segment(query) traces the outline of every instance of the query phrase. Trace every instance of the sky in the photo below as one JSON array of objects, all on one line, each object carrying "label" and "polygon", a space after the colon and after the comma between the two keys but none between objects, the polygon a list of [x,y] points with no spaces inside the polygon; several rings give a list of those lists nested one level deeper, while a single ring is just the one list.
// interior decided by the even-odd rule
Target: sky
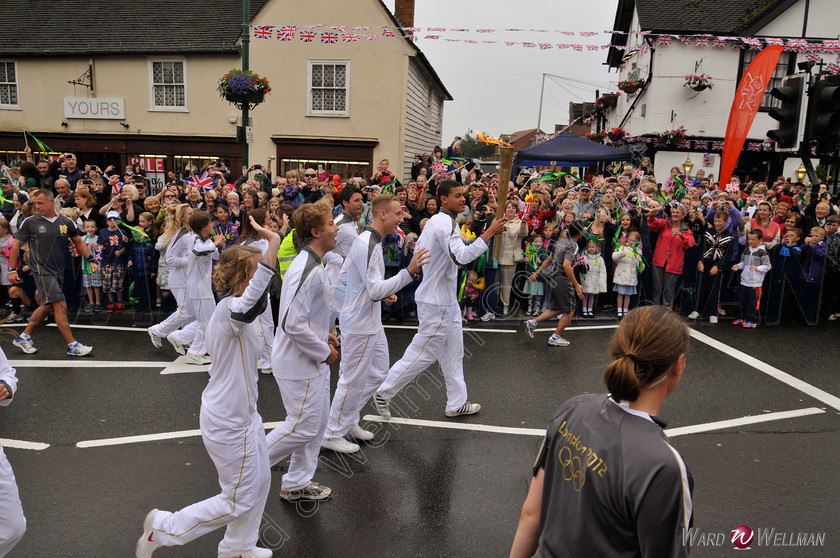
[{"label": "sky", "polygon": [[[417,44],[431,63],[454,99],[444,103],[443,144],[448,145],[457,134],[462,136],[469,130],[477,130],[493,136],[537,127],[542,75],[547,74],[542,108],[541,129],[552,134],[555,124],[568,124],[568,102],[595,101],[595,90],[615,89],[616,72],[608,73],[605,63],[607,50],[577,52],[570,49],[559,50],[556,43],[602,44],[609,41],[609,36],[601,33],[612,28],[618,0],[521,0],[516,2],[492,0],[416,0],[414,26],[423,29]],[[466,28],[470,32],[456,33],[439,33],[440,40],[423,40],[427,27]],[[548,50],[505,45],[504,41],[553,43],[554,48]],[[566,36],[556,32],[530,32],[531,29],[599,32],[595,37]],[[497,44],[472,44],[444,41],[445,38],[496,40]],[[493,33],[476,33],[478,28],[499,29]],[[385,4],[394,12],[394,0],[385,0]],[[524,29],[524,32],[503,32],[508,28]]]}]

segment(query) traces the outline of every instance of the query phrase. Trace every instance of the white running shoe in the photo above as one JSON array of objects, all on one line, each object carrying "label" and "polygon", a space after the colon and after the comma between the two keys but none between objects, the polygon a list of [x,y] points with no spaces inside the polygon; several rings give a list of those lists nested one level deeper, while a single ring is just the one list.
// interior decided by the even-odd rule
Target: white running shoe
[{"label": "white running shoe", "polygon": [[186,355],[186,348],[177,341],[173,336],[173,334],[169,334],[166,338],[175,350],[182,356]]},{"label": "white running shoe", "polygon": [[537,324],[535,320],[531,319],[532,320],[527,320],[523,322],[524,327],[526,332],[530,338],[534,338],[534,332],[536,328]]},{"label": "white running shoe", "polygon": [[453,411],[446,411],[445,416],[450,418],[459,416],[464,415],[469,415],[477,413],[481,408],[480,404],[467,402],[458,409],[459,410]]},{"label": "white running shoe", "polygon": [[273,373],[270,362],[266,362],[261,359],[259,359],[258,365],[258,369],[260,373],[268,375]]},{"label": "white running shoe", "polygon": [[363,428],[358,425],[354,425],[349,429],[348,434],[354,437],[355,439],[360,440],[368,441],[374,439],[374,433],[367,430]]},{"label": "white running shoe", "polygon": [[375,393],[372,399],[375,407],[380,416],[384,418],[390,420],[392,417],[389,408],[390,400],[387,400],[377,393]]},{"label": "white running shoe", "polygon": [[718,317],[713,315],[709,317],[709,323],[712,324],[717,324],[718,322]]},{"label": "white running shoe", "polygon": [[29,354],[37,353],[37,349],[31,339],[17,338],[12,341],[13,345],[21,349],[24,353]]},{"label": "white running shoe", "polygon": [[688,319],[693,320],[700,318],[700,313],[696,311],[692,311],[688,316]]},{"label": "white running shoe", "polygon": [[561,336],[557,334],[552,334],[548,341],[548,346],[559,346],[564,347],[570,345],[570,342]]},{"label": "white running shoe", "polygon": [[259,547],[255,547],[248,550],[239,551],[234,554],[231,558],[272,558],[274,554],[272,550],[264,548]]},{"label": "white running shoe", "polygon": [[343,438],[337,438],[333,439],[323,439],[321,445],[321,449],[328,449],[338,453],[346,453],[346,454],[358,452],[360,450],[360,446]]},{"label": "white running shoe", "polygon": [[485,322],[491,321],[492,320],[496,317],[494,313],[489,311],[480,317],[480,321]]},{"label": "white running shoe", "polygon": [[85,356],[92,352],[93,347],[84,345],[76,341],[72,346],[68,346],[67,356]]},{"label": "white running shoe", "polygon": [[161,337],[157,335],[151,326],[147,330],[149,336],[154,347],[159,349],[162,348],[162,341]]},{"label": "white running shoe", "polygon": [[162,546],[162,544],[154,538],[153,523],[155,516],[158,511],[157,509],[152,509],[145,518],[143,524],[143,533],[136,544],[135,554],[136,558],[151,558],[153,551]]},{"label": "white running shoe", "polygon": [[208,355],[198,356],[186,354],[186,361],[188,364],[199,365],[207,365],[211,363],[211,357]]}]

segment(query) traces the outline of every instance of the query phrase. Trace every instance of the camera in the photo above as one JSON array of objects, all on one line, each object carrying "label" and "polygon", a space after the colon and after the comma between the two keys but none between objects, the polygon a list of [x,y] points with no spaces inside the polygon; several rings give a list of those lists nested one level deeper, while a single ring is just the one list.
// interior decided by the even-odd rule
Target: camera
[{"label": "camera", "polygon": [[256,170],[262,170],[262,165],[256,164],[252,167]]},{"label": "camera", "polygon": [[117,198],[117,201],[122,202],[126,202],[127,200],[127,198],[121,196]]}]

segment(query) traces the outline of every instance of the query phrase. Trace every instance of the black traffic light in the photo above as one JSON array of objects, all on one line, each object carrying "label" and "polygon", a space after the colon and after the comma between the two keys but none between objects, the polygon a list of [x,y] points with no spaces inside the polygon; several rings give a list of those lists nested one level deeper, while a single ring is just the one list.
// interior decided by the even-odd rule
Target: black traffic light
[{"label": "black traffic light", "polygon": [[805,98],[806,75],[793,75],[784,78],[780,87],[773,88],[769,94],[781,102],[781,107],[769,111],[769,116],[779,122],[778,128],[767,132],[767,136],[777,143],[777,151],[794,151],[798,150],[801,137],[801,129],[802,111]]},{"label": "black traffic light", "polygon": [[833,152],[840,137],[840,80],[832,76],[826,76],[824,79],[813,84],[809,95],[808,116],[806,130],[806,138],[818,141],[818,147],[817,151],[822,153]]}]

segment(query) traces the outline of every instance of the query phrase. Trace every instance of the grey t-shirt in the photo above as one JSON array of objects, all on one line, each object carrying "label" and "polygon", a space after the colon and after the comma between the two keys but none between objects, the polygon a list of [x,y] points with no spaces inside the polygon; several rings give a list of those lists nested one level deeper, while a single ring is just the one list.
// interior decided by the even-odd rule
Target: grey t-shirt
[{"label": "grey t-shirt", "polygon": [[564,556],[655,557],[659,558],[687,556],[688,550],[683,544],[683,531],[692,524],[692,479],[685,464],[657,423],[623,409],[606,395],[582,395],[566,401],[548,425],[546,440],[535,467],[545,469],[541,512],[539,547],[535,557]]},{"label": "grey t-shirt", "polygon": [[575,241],[568,237],[556,241],[551,264],[544,270],[545,276],[549,277],[560,276],[566,277],[563,264],[566,259],[574,262],[577,251],[577,245]]},{"label": "grey t-shirt", "polygon": [[29,250],[28,263],[33,274],[61,276],[68,264],[69,252],[68,240],[73,237],[79,236],[78,229],[73,221],[59,214],[54,221],[48,219],[40,215],[33,215],[23,221],[15,237],[19,241],[29,244]]}]

